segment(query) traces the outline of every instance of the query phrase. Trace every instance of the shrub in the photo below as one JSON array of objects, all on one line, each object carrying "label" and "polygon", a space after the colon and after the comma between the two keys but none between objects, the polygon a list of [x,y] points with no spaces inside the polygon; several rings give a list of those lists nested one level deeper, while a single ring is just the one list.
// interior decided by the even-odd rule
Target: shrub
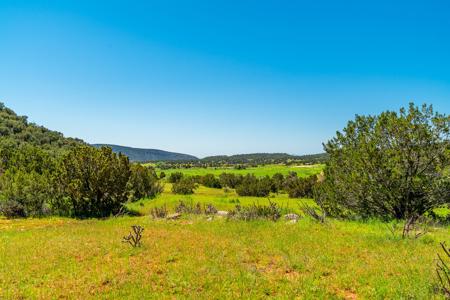
[{"label": "shrub", "polygon": [[241,184],[236,187],[236,192],[241,196],[267,197],[270,193],[272,189],[272,183],[271,179],[267,176],[260,179],[256,177],[252,174],[247,174],[243,179]]},{"label": "shrub", "polygon": [[211,204],[207,204],[204,210],[206,215],[216,214],[218,211],[215,206],[214,206]]},{"label": "shrub", "polygon": [[356,116],[355,120],[349,122],[343,132],[339,133],[324,146],[329,158],[324,172],[325,178],[323,192],[327,194],[323,197],[328,214],[339,216],[351,214],[364,218],[377,217],[385,219],[416,219],[437,207],[449,202],[450,196],[450,177],[443,172],[450,163],[450,117],[433,112],[433,107],[424,105],[420,108],[411,103],[408,109],[401,108],[399,113],[388,111],[376,116]]},{"label": "shrub", "polygon": [[260,219],[266,219],[274,221],[277,221],[281,216],[282,211],[280,207],[276,203],[269,201],[269,206],[265,206],[257,204],[254,204],[250,206],[244,206],[236,205],[234,210],[230,211],[227,218],[232,219],[248,221]]},{"label": "shrub", "polygon": [[51,183],[47,174],[43,175],[37,173],[33,171],[29,173],[22,170],[16,170],[10,169],[4,173],[0,180],[1,191],[0,194],[0,202],[4,203],[2,211],[5,216],[10,217],[18,217],[41,216],[49,214],[48,202],[53,196]]},{"label": "shrub", "polygon": [[219,177],[219,181],[222,187],[223,186],[224,187],[235,188],[240,184],[242,183],[243,177],[242,175],[237,175],[230,173],[221,173]]},{"label": "shrub", "polygon": [[309,198],[313,196],[313,188],[317,181],[317,176],[313,175],[306,178],[300,178],[296,175],[294,176],[290,176],[286,177],[285,184],[285,188],[290,198]]},{"label": "shrub", "polygon": [[277,173],[272,176],[272,192],[276,192],[280,191],[284,189],[284,183],[285,179],[282,173]]},{"label": "shrub", "polygon": [[174,172],[170,174],[168,178],[168,182],[171,183],[178,183],[183,177],[183,173],[179,172]]},{"label": "shrub", "polygon": [[194,181],[191,178],[183,177],[181,180],[175,183],[173,183],[172,188],[172,192],[175,194],[180,194],[184,195],[193,194],[196,187],[196,185]]},{"label": "shrub", "polygon": [[12,200],[8,200],[0,203],[0,213],[9,219],[16,218],[23,218],[27,216],[25,209],[25,207],[20,203],[16,201]]},{"label": "shrub", "polygon": [[160,218],[164,218],[168,215],[168,211],[166,205],[165,205],[161,207],[156,207],[152,208],[151,213],[150,211],[151,216],[155,219]]},{"label": "shrub", "polygon": [[133,164],[131,167],[131,172],[130,177],[127,184],[128,193],[128,197],[130,201],[136,201],[143,198],[153,198],[159,194],[163,191],[163,186],[159,183],[157,175],[155,171],[151,168],[145,167],[139,164]]},{"label": "shrub", "polygon": [[144,228],[138,225],[133,225],[132,227],[132,231],[130,232],[128,236],[124,236],[122,240],[122,242],[127,243],[129,243],[133,248],[138,247],[142,246],[141,245],[142,234],[144,230]]},{"label": "shrub", "polygon": [[207,187],[220,189],[222,187],[220,182],[218,178],[217,178],[212,174],[206,174],[201,178],[200,183]]},{"label": "shrub", "polygon": [[192,202],[186,203],[184,201],[180,200],[178,205],[176,206],[175,210],[177,213],[194,214],[200,214],[202,213],[202,209],[200,203],[198,203],[194,205]]},{"label": "shrub", "polygon": [[130,166],[128,158],[121,154],[114,154],[110,148],[104,148],[98,149],[83,146],[75,148],[66,154],[59,165],[56,183],[60,195],[54,206],[60,209],[69,209],[68,214],[77,217],[106,217],[112,214],[117,214],[123,205],[128,199],[128,191],[127,186],[130,176]]}]

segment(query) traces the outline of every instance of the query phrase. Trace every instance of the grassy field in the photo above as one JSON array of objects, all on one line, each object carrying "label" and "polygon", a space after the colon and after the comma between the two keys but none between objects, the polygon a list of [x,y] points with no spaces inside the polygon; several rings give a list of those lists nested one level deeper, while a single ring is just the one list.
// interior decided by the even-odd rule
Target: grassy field
[{"label": "grassy field", "polygon": [[[244,175],[249,173],[253,173],[254,175],[259,177],[269,175],[267,176],[272,176],[277,173],[282,173],[280,174],[286,175],[290,172],[295,172],[301,177],[308,177],[308,176],[320,173],[323,169],[324,165],[319,164],[317,165],[302,165],[296,166],[274,165],[267,165],[255,167],[250,167],[242,170],[238,170],[233,168],[199,168],[179,169],[175,169],[163,170],[166,175],[169,175],[174,172],[181,172],[188,176],[200,175],[213,174],[218,176],[222,173],[228,173],[239,174]],[[159,172],[162,170],[158,170],[158,174]]]},{"label": "grassy field", "polygon": [[[289,199],[286,194],[273,195],[269,198],[239,197],[233,190],[213,189],[201,186],[190,196],[172,195],[170,184],[166,184],[164,193],[154,199],[146,199],[130,204],[129,208],[143,216],[110,218],[105,220],[79,220],[60,218],[13,220],[0,219],[0,299],[179,299],[258,299],[270,297],[286,299],[438,299],[443,297],[435,293],[435,264],[440,241],[450,242],[449,227],[435,228],[418,240],[400,238],[391,234],[386,225],[378,221],[366,222],[329,220],[326,224],[318,224],[304,216],[297,224],[291,224],[282,219],[277,222],[265,221],[242,222],[215,217],[212,221],[203,215],[183,215],[181,219],[173,221],[152,219],[148,215],[152,207],[166,205],[172,213],[178,201],[207,204],[211,203],[221,210],[231,210],[238,202],[242,205],[267,204],[269,200],[277,203],[287,211],[299,212],[299,202],[313,203],[312,199]],[[145,227],[142,247],[134,249],[120,241],[135,223]]]},{"label": "grassy field", "polygon": [[153,207],[159,207],[166,205],[169,211],[173,212],[175,207],[179,202],[181,200],[186,203],[212,204],[219,210],[232,210],[238,203],[243,206],[250,205],[254,203],[264,205],[268,205],[270,201],[275,202],[286,211],[298,212],[300,202],[305,202],[309,204],[314,204],[313,200],[309,199],[290,199],[287,194],[272,194],[269,198],[253,197],[248,197],[238,196],[234,190],[230,190],[227,192],[223,189],[218,189],[208,188],[200,185],[195,191],[194,195],[176,195],[171,192],[171,184],[166,183],[164,187],[164,192],[155,199],[145,199],[129,204],[127,208],[141,215],[148,215]]},{"label": "grassy field", "polygon": [[[81,299],[100,298],[105,299],[180,298],[203,299],[264,298],[268,296],[280,298],[329,299],[425,299],[438,298],[433,289],[435,277],[434,268],[438,242],[449,238],[447,229],[437,229],[420,240],[402,240],[392,237],[384,225],[378,222],[370,223],[332,221],[325,225],[315,223],[305,218],[294,224],[264,221],[251,222],[229,221],[219,219],[209,222],[203,217],[188,216],[176,221],[154,220],[148,217],[122,217],[105,220],[39,219],[17,220],[0,220],[0,299]],[[145,226],[142,248],[133,249],[120,241],[133,223]]]}]

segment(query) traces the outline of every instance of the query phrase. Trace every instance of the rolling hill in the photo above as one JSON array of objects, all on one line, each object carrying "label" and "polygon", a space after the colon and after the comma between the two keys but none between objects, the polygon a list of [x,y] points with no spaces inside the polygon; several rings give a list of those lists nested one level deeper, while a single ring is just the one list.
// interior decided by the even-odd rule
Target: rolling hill
[{"label": "rolling hill", "polygon": [[131,161],[139,162],[158,161],[187,161],[198,160],[198,158],[194,156],[186,154],[170,152],[156,149],[149,149],[135,148],[123,146],[108,144],[92,144],[92,146],[99,148],[103,146],[111,148],[114,152],[119,153],[119,152],[129,157]]}]

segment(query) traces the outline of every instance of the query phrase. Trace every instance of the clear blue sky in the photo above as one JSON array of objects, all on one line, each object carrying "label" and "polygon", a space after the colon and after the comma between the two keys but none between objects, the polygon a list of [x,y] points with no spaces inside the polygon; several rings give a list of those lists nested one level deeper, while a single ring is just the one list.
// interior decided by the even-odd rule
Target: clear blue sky
[{"label": "clear blue sky", "polygon": [[219,154],[262,152],[314,153],[322,151],[322,142],[330,138],[357,114],[373,114],[388,109],[397,109],[411,101],[432,103],[439,112],[450,113],[450,1],[443,1],[211,1],[39,1],[1,0],[0,5],[0,101],[39,124],[92,143],[99,142],[184,152],[200,156]]}]

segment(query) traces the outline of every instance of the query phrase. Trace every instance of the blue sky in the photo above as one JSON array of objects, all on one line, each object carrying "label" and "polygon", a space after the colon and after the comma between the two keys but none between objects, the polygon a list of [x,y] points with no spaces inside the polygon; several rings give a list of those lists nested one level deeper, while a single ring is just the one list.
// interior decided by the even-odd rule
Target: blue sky
[{"label": "blue sky", "polygon": [[184,152],[200,156],[257,152],[284,152],[299,154],[322,152],[322,142],[330,138],[357,114],[373,114],[407,105],[409,101],[432,103],[438,111],[450,114],[450,1],[153,1],[39,1],[1,0],[0,5],[0,101],[39,124],[92,143],[99,142]]}]

